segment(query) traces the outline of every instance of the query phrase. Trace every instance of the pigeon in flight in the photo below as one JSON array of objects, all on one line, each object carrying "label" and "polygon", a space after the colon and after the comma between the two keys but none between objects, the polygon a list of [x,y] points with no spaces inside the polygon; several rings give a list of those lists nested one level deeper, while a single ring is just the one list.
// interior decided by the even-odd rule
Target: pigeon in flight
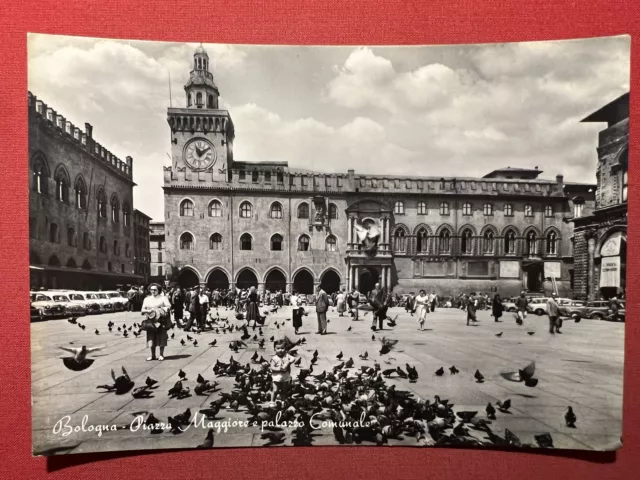
[{"label": "pigeon in flight", "polygon": [[88,359],[87,355],[104,347],[105,346],[94,347],[88,348],[84,345],[80,348],[59,347],[60,349],[73,354],[73,356],[61,357],[66,368],[75,371],[81,371],[90,367],[94,361],[93,359]]}]

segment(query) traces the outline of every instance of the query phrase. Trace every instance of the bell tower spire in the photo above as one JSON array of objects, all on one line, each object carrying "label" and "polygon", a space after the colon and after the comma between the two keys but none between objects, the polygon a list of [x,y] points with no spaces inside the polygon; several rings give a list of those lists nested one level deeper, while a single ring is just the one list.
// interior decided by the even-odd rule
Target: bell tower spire
[{"label": "bell tower spire", "polygon": [[212,73],[209,70],[209,56],[201,43],[194,52],[192,69],[190,73],[190,77],[187,83],[184,87],[187,99],[187,108],[210,109],[218,109],[219,90],[215,84]]}]

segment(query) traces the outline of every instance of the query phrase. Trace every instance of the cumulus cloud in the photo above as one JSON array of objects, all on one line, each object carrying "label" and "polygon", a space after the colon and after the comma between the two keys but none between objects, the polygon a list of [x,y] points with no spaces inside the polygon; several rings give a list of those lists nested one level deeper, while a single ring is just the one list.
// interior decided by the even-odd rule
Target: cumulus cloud
[{"label": "cumulus cloud", "polygon": [[[598,125],[580,123],[580,119],[629,90],[629,36],[577,41],[466,46],[333,48],[253,46],[204,44],[221,96],[220,107],[229,110],[236,128],[235,159],[249,161],[288,161],[291,167],[343,173],[350,167],[361,173],[425,175],[483,175],[499,166],[540,167],[550,179],[562,172],[567,181],[594,181]],[[184,84],[192,67],[193,51],[199,44],[132,41],[41,35],[28,36],[28,69],[29,89],[76,125],[93,124],[95,138],[119,157],[134,157],[135,206],[156,219],[163,218],[162,193],[162,167],[171,148],[165,109],[185,106]]]}]

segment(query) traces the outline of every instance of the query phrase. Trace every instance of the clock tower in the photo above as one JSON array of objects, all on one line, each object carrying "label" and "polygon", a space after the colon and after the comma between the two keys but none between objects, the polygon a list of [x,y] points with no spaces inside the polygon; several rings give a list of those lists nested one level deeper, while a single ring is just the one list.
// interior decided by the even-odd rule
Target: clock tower
[{"label": "clock tower", "polygon": [[172,156],[172,169],[177,172],[186,172],[185,178],[214,183],[229,181],[230,166],[233,161],[233,152],[234,126],[228,111],[219,109],[219,90],[209,69],[209,56],[201,44],[195,51],[189,78],[184,87],[186,98],[186,108],[168,108],[168,120],[171,130]]}]

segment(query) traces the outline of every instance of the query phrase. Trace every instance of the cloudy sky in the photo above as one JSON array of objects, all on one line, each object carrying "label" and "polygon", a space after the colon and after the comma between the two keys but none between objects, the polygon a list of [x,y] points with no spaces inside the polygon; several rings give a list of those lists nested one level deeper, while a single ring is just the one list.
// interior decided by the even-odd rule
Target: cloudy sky
[{"label": "cloudy sky", "polygon": [[[549,179],[562,172],[566,181],[595,182],[597,133],[604,125],[578,123],[583,117],[629,90],[630,50],[629,36],[575,41],[421,47],[295,47],[204,44],[210,56],[213,74],[221,94],[221,107],[229,110],[236,128],[234,154],[237,161],[288,161],[290,166],[345,173],[348,168],[371,174],[460,175],[481,176],[498,167],[539,167]],[[28,88],[78,127],[89,121],[94,127],[94,138],[123,160],[128,154],[134,158],[134,206],[157,220],[163,219],[162,166],[170,164],[170,130],[165,118],[169,101],[169,75],[174,107],[187,105],[183,87],[187,81],[196,44],[112,40],[30,34],[28,41]]]}]

